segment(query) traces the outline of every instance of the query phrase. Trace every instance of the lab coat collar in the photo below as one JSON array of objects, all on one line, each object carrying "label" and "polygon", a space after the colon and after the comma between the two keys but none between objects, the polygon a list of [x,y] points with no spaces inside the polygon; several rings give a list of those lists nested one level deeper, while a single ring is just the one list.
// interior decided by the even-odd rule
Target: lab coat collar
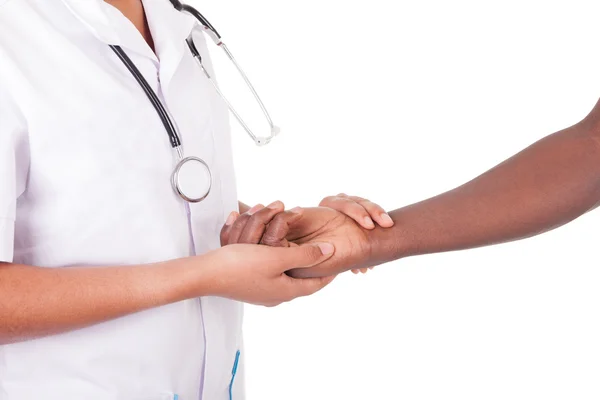
[{"label": "lab coat collar", "polygon": [[108,44],[115,45],[121,45],[117,34],[111,25],[106,14],[104,12],[102,8],[103,4],[103,0],[61,0],[65,5],[78,20],[82,23],[100,40]]},{"label": "lab coat collar", "polygon": [[198,24],[195,18],[189,15],[183,13],[175,9],[169,0],[143,0],[147,19],[153,37],[156,53],[160,60],[160,76],[163,92],[167,93],[170,82],[178,67],[187,49],[186,40]]},{"label": "lab coat collar", "polygon": [[[189,36],[196,24],[195,19],[176,10],[168,0],[142,0],[157,49],[168,48],[171,43],[179,48],[183,48],[185,39]],[[110,22],[104,10],[103,0],[61,0],[70,11],[100,40],[111,45],[123,45],[122,41]]]},{"label": "lab coat collar", "polygon": [[151,32],[152,31],[154,43],[159,57],[163,51],[169,51],[171,46],[175,46],[175,50],[182,51],[185,46],[185,41],[191,33],[197,23],[194,17],[183,13],[175,9],[169,0],[143,0],[146,15]]},{"label": "lab coat collar", "polygon": [[129,34],[120,37],[116,29],[112,26],[106,11],[106,5],[103,0],[61,0],[69,9],[98,39],[110,45],[117,45],[150,58],[156,62],[160,61],[160,75],[163,91],[166,92],[173,76],[186,50],[185,40],[197,25],[196,19],[175,9],[169,0],[142,0],[156,50],[156,55],[152,53],[143,40],[134,40]]}]

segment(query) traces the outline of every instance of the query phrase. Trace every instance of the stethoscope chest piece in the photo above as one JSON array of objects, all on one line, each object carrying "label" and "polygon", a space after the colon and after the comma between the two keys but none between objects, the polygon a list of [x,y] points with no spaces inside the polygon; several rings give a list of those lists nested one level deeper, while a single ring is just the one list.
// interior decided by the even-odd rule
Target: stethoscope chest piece
[{"label": "stethoscope chest piece", "polygon": [[197,157],[186,157],[177,164],[172,174],[171,180],[172,186],[176,193],[185,200],[191,203],[198,203],[204,200],[210,193],[212,185],[212,174],[208,165],[205,161]]}]

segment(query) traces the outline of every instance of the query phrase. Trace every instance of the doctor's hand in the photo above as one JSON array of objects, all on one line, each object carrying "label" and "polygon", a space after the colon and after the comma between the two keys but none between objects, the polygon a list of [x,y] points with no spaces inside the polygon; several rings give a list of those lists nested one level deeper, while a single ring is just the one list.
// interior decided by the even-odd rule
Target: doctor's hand
[{"label": "doctor's hand", "polygon": [[211,285],[211,293],[216,296],[222,297],[257,305],[274,306],[290,301],[296,298],[310,295],[315,293],[331,283],[334,277],[306,279],[296,279],[289,276],[284,272],[290,269],[303,269],[316,266],[330,258],[334,253],[334,246],[327,243],[310,243],[310,244],[288,248],[280,248],[243,244],[238,244],[221,248],[205,255],[209,258],[206,269],[202,273],[208,273],[211,278],[207,280]]}]

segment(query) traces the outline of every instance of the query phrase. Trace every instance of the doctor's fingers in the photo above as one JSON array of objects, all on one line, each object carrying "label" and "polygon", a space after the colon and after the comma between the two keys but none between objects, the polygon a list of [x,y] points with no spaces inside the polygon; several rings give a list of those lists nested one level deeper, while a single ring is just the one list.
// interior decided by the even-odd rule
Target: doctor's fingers
[{"label": "doctor's fingers", "polygon": [[262,304],[267,307],[274,307],[294,300],[301,297],[309,296],[316,293],[324,288],[332,282],[335,278],[335,276],[316,278],[293,278],[284,274],[278,278],[281,281],[276,285],[278,294],[273,299]]},{"label": "doctor's fingers", "polygon": [[302,217],[302,209],[298,207],[278,214],[277,214],[267,226],[260,242],[262,244],[274,247],[289,247],[293,244],[286,239],[290,230],[290,225],[291,225]]},{"label": "doctor's fingers", "polygon": [[356,196],[349,196],[342,193],[335,196],[331,196],[327,197],[321,201],[320,206],[331,208],[343,213],[354,220],[365,229],[375,229],[374,221],[380,226],[385,228],[393,226],[394,222],[384,209],[380,206],[366,199]]},{"label": "doctor's fingers", "polygon": [[373,269],[375,267],[370,267],[366,268],[354,269],[351,270],[353,274],[360,274],[358,273],[366,274],[368,271]]},{"label": "doctor's fingers", "polygon": [[284,284],[286,288],[285,291],[285,298],[280,301],[269,304],[267,304],[267,307],[280,305],[278,304],[289,302],[295,299],[312,295],[318,292],[330,284],[337,276],[333,276],[318,278],[293,278],[285,275],[280,278],[286,281]]},{"label": "doctor's fingers", "polygon": [[322,289],[333,281],[335,276],[316,278],[296,279],[287,275],[282,271],[299,268],[309,268],[318,265],[327,260],[334,254],[335,250],[333,245],[326,243],[306,245],[296,247],[279,249],[278,259],[280,264],[279,269],[282,272],[277,279],[282,286],[282,296],[276,304],[292,300],[296,298],[312,295]]}]

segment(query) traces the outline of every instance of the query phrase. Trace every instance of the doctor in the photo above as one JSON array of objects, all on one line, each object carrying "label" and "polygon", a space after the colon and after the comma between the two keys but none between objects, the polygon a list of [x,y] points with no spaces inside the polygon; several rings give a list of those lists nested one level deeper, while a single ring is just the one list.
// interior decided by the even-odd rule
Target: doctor
[{"label": "doctor", "polygon": [[[315,266],[333,255],[334,247],[326,242],[288,249],[238,245],[219,250],[219,230],[231,211],[270,217],[284,210],[281,202],[253,208],[238,205],[231,155],[227,108],[189,53],[184,41],[198,24],[193,18],[176,10],[168,0],[135,0],[0,0],[0,400],[78,399],[93,400],[222,400],[243,398],[242,302],[271,305],[314,293],[329,283],[333,278],[296,280],[282,273],[288,269]],[[158,114],[136,81],[108,45],[118,45],[136,66],[175,122],[187,154],[202,158],[213,172],[211,193],[203,202],[189,204],[176,195],[170,183],[174,162],[173,151]],[[195,44],[208,70],[212,73],[203,36],[198,34]]]}]

